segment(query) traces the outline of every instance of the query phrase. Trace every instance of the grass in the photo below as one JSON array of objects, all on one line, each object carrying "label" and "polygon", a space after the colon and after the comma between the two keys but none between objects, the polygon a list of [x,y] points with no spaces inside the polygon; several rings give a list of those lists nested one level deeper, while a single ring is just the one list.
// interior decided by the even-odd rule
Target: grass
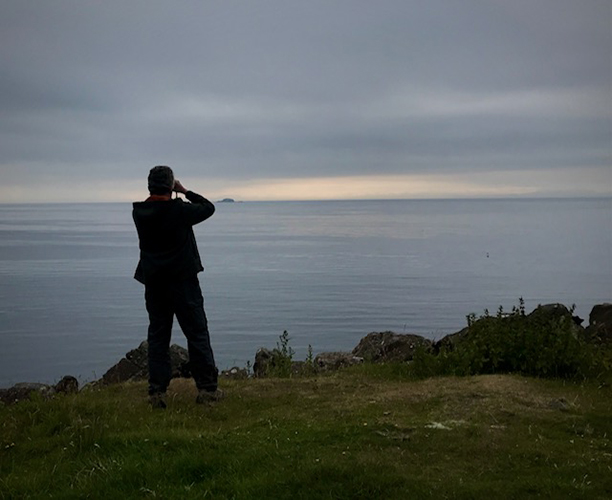
[{"label": "grass", "polygon": [[44,401],[38,399],[0,408],[0,498],[67,498],[362,499],[437,499],[612,498],[612,400],[610,386],[596,381],[578,382],[529,378],[513,375],[481,375],[470,377],[444,377],[414,380],[398,365],[363,365],[322,377],[281,379],[277,378],[222,382],[229,397],[213,406],[196,406],[193,381],[176,379],[170,386],[168,410],[151,410],[147,404],[145,383],[131,383]]}]

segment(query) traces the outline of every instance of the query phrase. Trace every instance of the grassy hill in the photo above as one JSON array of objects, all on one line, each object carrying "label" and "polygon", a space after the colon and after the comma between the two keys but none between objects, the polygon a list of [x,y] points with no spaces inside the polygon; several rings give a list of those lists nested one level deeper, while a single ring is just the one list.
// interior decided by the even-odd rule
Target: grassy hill
[{"label": "grassy hill", "polygon": [[169,390],[167,411],[148,408],[145,383],[130,383],[44,400],[40,398],[0,408],[0,498],[101,498],[324,499],[565,498],[612,499],[612,397],[610,385],[597,381],[576,382],[530,378],[513,375],[482,375],[467,377],[436,377],[418,381],[408,376],[401,365],[365,365],[324,376],[282,379],[274,378],[222,382],[228,398],[212,406],[194,405],[196,393],[192,380],[174,379]]}]

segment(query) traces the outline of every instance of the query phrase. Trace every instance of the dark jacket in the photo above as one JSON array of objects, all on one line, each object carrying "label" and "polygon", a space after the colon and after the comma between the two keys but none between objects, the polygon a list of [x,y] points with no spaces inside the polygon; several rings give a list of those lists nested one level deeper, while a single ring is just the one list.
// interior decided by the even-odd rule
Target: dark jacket
[{"label": "dark jacket", "polygon": [[215,208],[211,201],[189,190],[185,197],[192,203],[186,203],[180,198],[164,201],[146,201],[133,203],[133,217],[139,237],[140,259],[135,272],[134,278],[145,285],[192,276],[203,270],[192,226],[201,222],[213,215]]}]

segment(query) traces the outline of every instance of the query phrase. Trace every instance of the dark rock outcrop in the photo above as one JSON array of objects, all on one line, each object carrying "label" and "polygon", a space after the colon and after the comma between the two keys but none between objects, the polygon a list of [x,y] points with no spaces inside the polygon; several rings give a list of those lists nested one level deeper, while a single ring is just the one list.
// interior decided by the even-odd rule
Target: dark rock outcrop
[{"label": "dark rock outcrop", "polygon": [[262,378],[274,373],[276,369],[280,369],[281,372],[287,371],[287,374],[298,375],[306,373],[307,369],[307,364],[303,361],[291,361],[290,369],[285,368],[286,358],[278,349],[269,349],[261,347],[256,351],[253,367],[253,376],[257,378]]},{"label": "dark rock outcrop", "polygon": [[461,343],[466,337],[469,333],[469,329],[470,328],[466,327],[461,330],[455,333],[447,335],[439,340],[433,343],[432,348],[434,353],[437,354],[442,350],[450,351],[455,349],[457,345]]},{"label": "dark rock outcrop", "polygon": [[254,377],[265,377],[268,372],[273,360],[273,352],[266,348],[259,348],[256,353],[253,367],[253,371]]},{"label": "dark rock outcrop", "polygon": [[580,324],[584,321],[577,316],[573,316],[570,310],[562,304],[556,303],[539,305],[527,316],[531,318],[537,318],[541,321],[546,322],[556,321],[560,324],[570,324],[573,337],[584,337],[584,329]]},{"label": "dark rock outcrop", "polygon": [[172,378],[191,378],[191,372],[189,362],[189,355],[188,350],[176,344],[170,345],[170,357],[172,374]]},{"label": "dark rock outcrop", "polygon": [[412,334],[397,334],[390,331],[384,332],[373,332],[362,338],[358,345],[352,351],[353,356],[361,358],[366,361],[379,363],[388,362],[400,362],[409,361],[413,359],[414,354],[419,347],[429,350],[432,345],[431,341],[421,336]]},{"label": "dark rock outcrop", "polygon": [[356,364],[359,364],[363,362],[363,358],[355,356],[350,352],[325,352],[317,355],[314,359],[314,368],[318,371],[327,371],[338,370],[338,369]]},{"label": "dark rock outcrop", "polygon": [[38,393],[45,399],[50,399],[56,394],[64,393],[65,394],[70,394],[78,392],[79,386],[77,379],[72,376],[64,376],[57,384],[53,385],[38,383],[19,383],[7,389],[0,389],[0,401],[6,404],[10,404],[30,399],[33,394]]},{"label": "dark rock outcrop", "polygon": [[7,389],[0,389],[0,401],[6,404],[10,404],[25,400],[29,400],[33,393],[39,393],[44,398],[48,398],[52,397],[54,390],[52,386],[40,383],[19,383]]},{"label": "dark rock outcrop", "polygon": [[[106,385],[129,381],[146,380],[148,377],[148,341],[143,341],[138,348],[130,351],[116,364],[105,373],[99,382]],[[170,348],[170,356],[171,362],[172,378],[186,377],[190,376],[188,351],[183,347],[173,344]]]},{"label": "dark rock outcrop", "polygon": [[71,376],[65,376],[54,386],[54,390],[56,393],[73,394],[79,392],[79,385],[78,381],[75,377]]},{"label": "dark rock outcrop", "polygon": [[584,320],[577,316],[572,315],[571,311],[564,305],[559,303],[552,303],[550,304],[540,305],[533,310],[528,316],[540,315],[548,319],[552,319],[554,318],[559,319],[566,318],[576,327],[575,330],[577,332],[581,331],[581,325]]},{"label": "dark rock outcrop", "polygon": [[133,363],[124,357],[116,364],[111,367],[102,377],[99,382],[102,384],[107,385],[119,383],[130,380],[139,380],[148,378],[146,368],[144,370],[136,364]]},{"label": "dark rock outcrop", "polygon": [[585,335],[588,341],[598,345],[603,345],[612,346],[612,303],[603,303],[594,306],[589,316],[589,324],[585,331]]}]

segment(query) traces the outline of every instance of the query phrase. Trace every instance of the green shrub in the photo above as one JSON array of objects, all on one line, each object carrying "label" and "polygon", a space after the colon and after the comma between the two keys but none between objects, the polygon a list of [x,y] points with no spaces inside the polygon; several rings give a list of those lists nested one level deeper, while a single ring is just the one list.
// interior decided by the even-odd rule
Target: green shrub
[{"label": "green shrub", "polygon": [[453,374],[458,375],[467,375],[501,373],[514,373],[542,377],[584,377],[596,375],[606,370],[605,357],[599,353],[579,335],[578,328],[573,321],[571,313],[561,308],[553,313],[543,308],[538,308],[529,315],[525,314],[524,302],[520,298],[518,307],[514,307],[510,313],[505,313],[501,305],[496,316],[492,316],[485,310],[484,314],[478,318],[473,314],[468,316],[468,331],[456,344],[453,348],[444,348],[436,355],[424,351],[417,352],[413,364],[413,374],[418,377]]},{"label": "green shrub", "polygon": [[272,358],[266,371],[267,376],[286,378],[292,376],[292,365],[295,352],[289,345],[290,338],[286,329],[279,337],[276,348],[272,352]]}]

